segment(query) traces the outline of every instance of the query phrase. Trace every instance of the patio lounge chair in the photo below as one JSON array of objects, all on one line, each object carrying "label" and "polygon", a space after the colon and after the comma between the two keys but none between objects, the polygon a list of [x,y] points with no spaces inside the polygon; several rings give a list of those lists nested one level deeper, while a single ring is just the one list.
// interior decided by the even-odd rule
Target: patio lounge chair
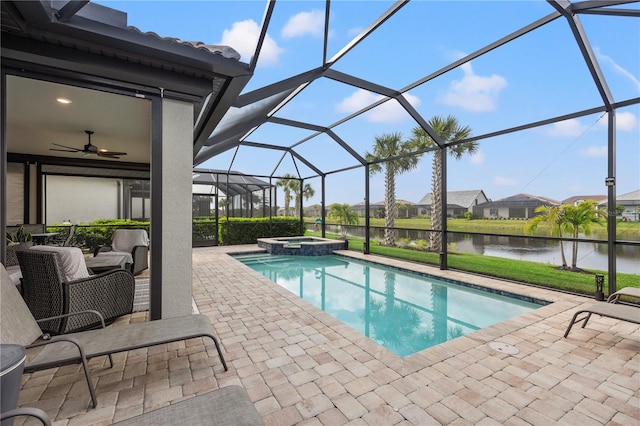
[{"label": "patio lounge chair", "polygon": [[24,372],[30,372],[70,364],[82,364],[90,394],[93,407],[98,405],[87,360],[94,357],[107,355],[112,366],[111,354],[199,337],[207,337],[213,340],[225,371],[228,369],[209,318],[204,315],[190,315],[119,326],[115,326],[50,337],[44,334],[13,283],[9,279],[6,269],[2,265],[0,272],[0,343],[16,344],[24,346],[28,349],[42,346],[41,351],[36,354],[28,352]]},{"label": "patio lounge chair", "polygon": [[22,274],[22,294],[26,304],[36,320],[53,317],[59,318],[41,323],[40,327],[44,332],[54,334],[64,334],[101,326],[97,316],[91,314],[68,316],[62,316],[70,313],[90,310],[100,312],[108,325],[119,317],[132,312],[135,289],[135,279],[129,271],[121,270],[114,270],[95,275],[89,275],[82,252],[79,248],[46,246],[35,246],[27,250],[21,250],[16,253]]},{"label": "patio lounge chair", "polygon": [[620,296],[627,296],[634,297],[640,299],[640,288],[636,287],[625,287],[612,294],[608,297],[607,302],[614,303],[618,303]]},{"label": "patio lounge chair", "polygon": [[115,424],[119,426],[168,426],[182,424],[193,426],[203,425],[230,426],[258,426],[263,425],[263,421],[251,401],[245,389],[236,385],[226,387],[202,394],[198,396],[152,411],[139,415]]},{"label": "patio lounge chair", "polygon": [[[640,308],[636,307],[605,302],[597,302],[597,303],[581,309],[576,312],[573,317],[564,335],[565,339],[567,337],[573,325],[579,322],[583,322],[582,327],[583,329],[593,314],[616,319],[633,323],[640,324]],[[586,314],[580,318],[577,317],[582,313]]]},{"label": "patio lounge chair", "polygon": [[94,252],[94,256],[123,255],[128,257],[127,263],[131,264],[131,271],[134,275],[138,275],[143,271],[148,268],[148,262],[149,240],[146,230],[142,229],[118,229],[113,232],[111,246],[102,246],[97,248]]}]

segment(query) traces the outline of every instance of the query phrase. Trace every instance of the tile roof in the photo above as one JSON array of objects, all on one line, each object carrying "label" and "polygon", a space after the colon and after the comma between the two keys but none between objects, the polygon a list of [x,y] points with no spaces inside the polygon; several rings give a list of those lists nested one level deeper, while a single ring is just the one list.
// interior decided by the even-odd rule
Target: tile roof
[{"label": "tile roof", "polygon": [[544,197],[521,193],[491,202],[478,205],[483,207],[492,206],[501,206],[522,207],[526,206],[531,207],[543,205],[549,205],[556,206],[561,204],[559,201]]},{"label": "tile roof", "polygon": [[[461,191],[447,191],[447,205],[458,205],[462,207],[468,208],[475,204],[475,200],[479,198],[483,194],[483,190],[465,190]],[[432,193],[428,193],[416,204],[425,205],[432,205]],[[487,198],[486,196],[483,198]]]},{"label": "tile roof", "polygon": [[563,205],[572,205],[582,201],[590,200],[591,201],[595,201],[599,203],[607,201],[607,195],[576,195],[561,201]]},{"label": "tile roof", "polygon": [[129,30],[149,37],[153,37],[160,40],[197,49],[206,51],[213,54],[220,55],[226,58],[237,60],[239,61],[241,56],[236,50],[228,46],[222,45],[213,45],[198,41],[186,41],[173,37],[163,37],[154,32],[144,32],[134,26],[127,26]]}]

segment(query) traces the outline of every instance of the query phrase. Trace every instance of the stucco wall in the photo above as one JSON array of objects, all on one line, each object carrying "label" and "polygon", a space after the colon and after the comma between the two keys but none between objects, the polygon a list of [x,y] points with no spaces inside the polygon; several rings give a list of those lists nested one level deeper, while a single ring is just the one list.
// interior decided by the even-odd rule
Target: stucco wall
[{"label": "stucco wall", "polygon": [[[162,318],[191,314],[192,310],[192,216],[191,205],[193,154],[193,106],[179,101],[164,99],[163,104],[162,160],[163,164],[162,190]],[[153,215],[151,221],[153,230]],[[152,238],[156,237],[152,232]]]}]

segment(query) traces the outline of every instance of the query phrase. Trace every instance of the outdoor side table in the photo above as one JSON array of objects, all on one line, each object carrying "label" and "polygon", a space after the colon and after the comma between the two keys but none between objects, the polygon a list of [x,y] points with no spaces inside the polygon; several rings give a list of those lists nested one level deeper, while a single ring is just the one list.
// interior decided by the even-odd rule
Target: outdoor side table
[{"label": "outdoor side table", "polygon": [[[26,351],[23,346],[12,344],[0,344],[0,388],[2,391],[0,394],[0,412],[3,413],[17,408],[18,398],[21,385],[21,381],[26,355]],[[2,426],[13,426],[13,417],[0,422]]]},{"label": "outdoor side table", "polygon": [[91,270],[92,273],[97,274],[108,271],[114,269],[118,269],[131,270],[130,265],[127,261],[127,256],[113,255],[107,256],[97,256],[86,259],[86,264],[87,268]]}]

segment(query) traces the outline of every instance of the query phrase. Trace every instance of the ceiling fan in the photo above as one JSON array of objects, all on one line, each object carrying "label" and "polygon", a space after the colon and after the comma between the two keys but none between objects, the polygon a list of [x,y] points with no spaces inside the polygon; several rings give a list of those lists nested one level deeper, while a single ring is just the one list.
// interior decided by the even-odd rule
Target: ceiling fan
[{"label": "ceiling fan", "polygon": [[100,149],[94,145],[91,144],[91,135],[95,133],[90,130],[85,130],[85,132],[88,136],[88,143],[81,149],[67,146],[55,143],[51,144],[67,149],[61,149],[51,148],[50,150],[54,151],[69,152],[81,152],[85,155],[91,154],[95,154],[99,156],[108,158],[119,159],[119,156],[126,155],[128,154],[125,152],[110,151],[105,149]]}]

